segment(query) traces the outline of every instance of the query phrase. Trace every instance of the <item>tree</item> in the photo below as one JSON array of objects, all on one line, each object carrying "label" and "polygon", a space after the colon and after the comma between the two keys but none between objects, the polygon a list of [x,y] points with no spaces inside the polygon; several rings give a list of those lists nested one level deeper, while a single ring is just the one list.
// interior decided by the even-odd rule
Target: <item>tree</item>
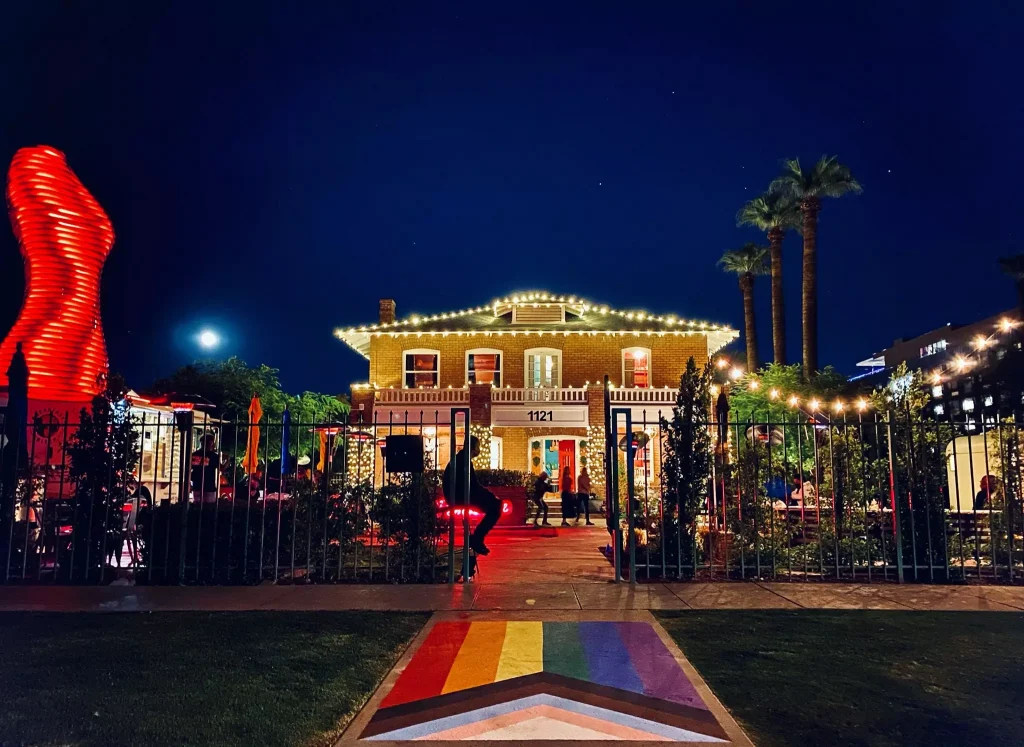
[{"label": "tree", "polygon": [[[667,518],[662,541],[669,545],[676,555],[678,568],[692,563],[696,526],[696,518],[707,498],[710,486],[712,467],[711,412],[712,404],[711,385],[713,378],[713,369],[710,363],[700,370],[691,356],[681,377],[675,406],[670,420],[661,417],[660,424],[664,436],[663,475]],[[675,504],[675,511],[670,513],[668,506],[670,501]],[[676,532],[671,532],[668,525],[676,523]]]},{"label": "tree", "polygon": [[122,539],[122,508],[129,494],[128,483],[137,466],[140,457],[139,432],[130,416],[126,395],[128,390],[123,378],[117,375],[109,375],[104,390],[93,399],[90,409],[81,409],[79,426],[67,445],[71,482],[76,485],[77,506],[75,512],[73,553],[75,557],[68,565],[84,575],[77,580],[90,581],[94,571],[102,578],[107,555],[120,554]]},{"label": "tree", "polygon": [[719,265],[727,272],[732,272],[738,275],[740,289],[743,297],[747,366],[749,371],[755,371],[759,365],[756,326],[756,315],[754,301],[754,276],[768,274],[768,247],[749,242],[739,249],[726,252],[719,261]]},{"label": "tree", "polygon": [[771,298],[774,364],[784,365],[786,357],[785,320],[782,263],[783,258],[782,249],[785,230],[799,228],[800,208],[796,201],[787,195],[766,193],[746,203],[737,214],[737,226],[752,226],[766,232],[770,247],[771,273]]},{"label": "tree", "polygon": [[1018,299],[1018,312],[1022,320],[1024,320],[1024,254],[1018,254],[1012,256],[998,259],[1001,271],[1015,281]]},{"label": "tree", "polygon": [[827,197],[837,198],[851,192],[860,193],[862,189],[847,167],[839,163],[835,156],[823,156],[809,171],[802,168],[799,159],[786,160],[783,164],[783,173],[770,184],[769,193],[785,195],[799,202],[802,218],[803,250],[802,285],[802,331],[803,377],[809,381],[818,371],[817,299],[817,224],[822,198]]}]

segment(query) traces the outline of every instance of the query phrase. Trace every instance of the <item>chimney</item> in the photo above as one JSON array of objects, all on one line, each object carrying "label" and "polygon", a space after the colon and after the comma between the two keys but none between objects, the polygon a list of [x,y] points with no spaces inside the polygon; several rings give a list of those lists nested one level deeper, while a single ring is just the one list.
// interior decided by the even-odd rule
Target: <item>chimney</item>
[{"label": "chimney", "polygon": [[396,316],[396,302],[392,299],[381,299],[379,302],[379,322],[382,324],[389,324],[395,322]]}]

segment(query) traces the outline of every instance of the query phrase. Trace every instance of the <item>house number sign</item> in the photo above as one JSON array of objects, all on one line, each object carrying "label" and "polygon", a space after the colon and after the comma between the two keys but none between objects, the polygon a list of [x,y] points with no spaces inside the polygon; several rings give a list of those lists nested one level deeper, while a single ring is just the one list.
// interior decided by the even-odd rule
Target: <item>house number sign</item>
[{"label": "house number sign", "polygon": [[560,405],[552,406],[547,403],[528,403],[520,405],[492,405],[491,426],[540,426],[588,427],[589,423],[588,410],[587,405]]}]

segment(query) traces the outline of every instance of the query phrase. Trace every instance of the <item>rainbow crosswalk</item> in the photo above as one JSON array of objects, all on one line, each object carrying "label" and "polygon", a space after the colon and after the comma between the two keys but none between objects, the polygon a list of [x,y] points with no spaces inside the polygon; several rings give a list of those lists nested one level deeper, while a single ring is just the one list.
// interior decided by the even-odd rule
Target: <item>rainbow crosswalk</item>
[{"label": "rainbow crosswalk", "polygon": [[705,710],[705,705],[671,653],[650,624],[642,622],[565,622],[509,621],[447,622],[437,622],[380,707],[385,708],[536,674],[547,673],[645,695]]}]

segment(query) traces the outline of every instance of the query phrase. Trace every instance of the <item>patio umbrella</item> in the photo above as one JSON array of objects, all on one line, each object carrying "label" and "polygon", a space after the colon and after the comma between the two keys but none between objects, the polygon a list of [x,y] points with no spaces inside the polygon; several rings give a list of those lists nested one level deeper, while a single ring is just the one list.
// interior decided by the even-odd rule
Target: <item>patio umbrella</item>
[{"label": "patio umbrella", "polygon": [[242,461],[242,467],[247,474],[251,474],[255,472],[259,463],[259,455],[258,455],[260,436],[260,428],[257,424],[263,413],[258,396],[254,393],[248,412],[250,425],[248,435],[248,439],[246,453]]},{"label": "patio umbrella", "polygon": [[282,479],[289,470],[289,448],[290,426],[291,417],[289,409],[286,408],[282,415],[282,423],[281,460],[281,473]]}]

